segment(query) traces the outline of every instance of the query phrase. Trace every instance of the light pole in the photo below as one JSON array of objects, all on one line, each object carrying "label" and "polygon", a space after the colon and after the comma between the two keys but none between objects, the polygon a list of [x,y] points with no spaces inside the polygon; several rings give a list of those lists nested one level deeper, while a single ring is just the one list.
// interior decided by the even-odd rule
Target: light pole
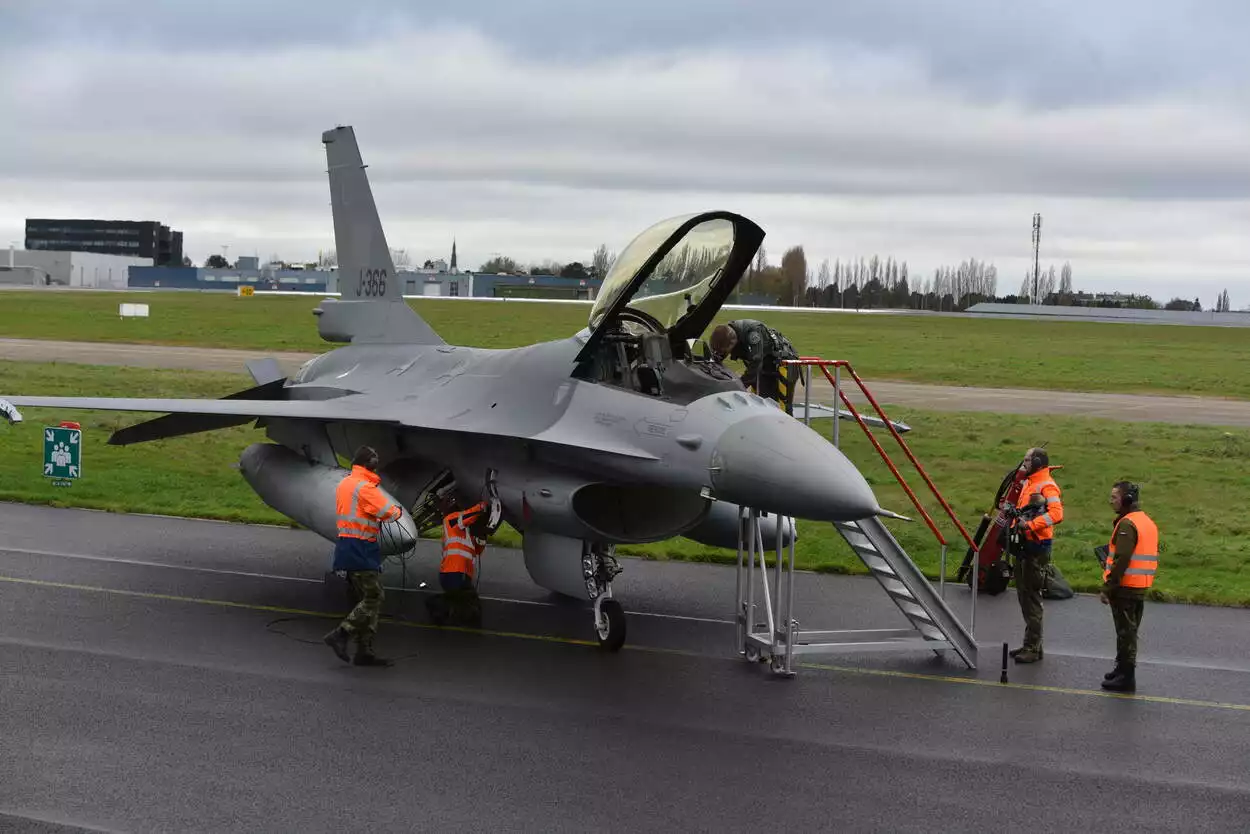
[{"label": "light pole", "polygon": [[1035,263],[1033,281],[1033,304],[1040,304],[1041,299],[1038,297],[1039,289],[1039,276],[1040,272],[1039,257],[1040,239],[1041,233],[1042,217],[1040,213],[1034,213],[1033,220],[1032,240],[1034,248]]}]

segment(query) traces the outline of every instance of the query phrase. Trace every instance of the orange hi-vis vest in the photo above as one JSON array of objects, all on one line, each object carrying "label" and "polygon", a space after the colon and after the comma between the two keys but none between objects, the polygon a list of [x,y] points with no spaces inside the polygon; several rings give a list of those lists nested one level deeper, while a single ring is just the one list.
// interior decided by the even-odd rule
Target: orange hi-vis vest
[{"label": "orange hi-vis vest", "polygon": [[1054,526],[1063,521],[1063,509],[1059,487],[1051,475],[1051,467],[1046,467],[1030,475],[1018,498],[1017,508],[1023,508],[1028,505],[1034,495],[1040,494],[1046,499],[1046,512],[1032,519],[1025,525],[1026,537],[1035,541],[1046,541],[1054,538]]},{"label": "orange hi-vis vest", "polygon": [[463,573],[471,578],[475,572],[475,561],[485,549],[485,542],[473,536],[470,528],[488,508],[484,501],[465,510],[451,513],[444,517],[442,547],[443,555],[439,573]]},{"label": "orange hi-vis vest", "polygon": [[339,537],[356,538],[371,542],[377,540],[382,522],[397,520],[401,517],[401,508],[386,497],[378,487],[380,477],[362,466],[353,466],[350,474],[341,481],[336,490],[337,533]]},{"label": "orange hi-vis vest", "polygon": [[1156,524],[1143,511],[1136,511],[1127,514],[1117,521],[1113,530],[1103,578],[1105,583],[1113,569],[1115,557],[1115,539],[1120,523],[1126,519],[1132,522],[1137,532],[1136,546],[1120,581],[1120,586],[1125,588],[1146,589],[1152,587],[1158,566],[1158,532]]}]

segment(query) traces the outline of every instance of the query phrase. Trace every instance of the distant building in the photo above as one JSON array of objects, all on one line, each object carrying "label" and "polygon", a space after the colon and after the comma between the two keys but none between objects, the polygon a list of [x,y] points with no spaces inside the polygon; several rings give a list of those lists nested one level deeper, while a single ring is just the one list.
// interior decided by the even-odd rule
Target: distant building
[{"label": "distant building", "polygon": [[472,296],[477,297],[515,297],[595,300],[603,280],[592,278],[577,279],[551,275],[504,275],[479,273],[471,275]]},{"label": "distant building", "polygon": [[60,251],[121,255],[151,259],[156,266],[181,266],[183,262],[183,234],[155,221],[126,221],[87,219],[39,219],[27,218],[24,244],[27,250]]},{"label": "distant building", "polygon": [[240,285],[250,286],[257,290],[276,290],[324,293],[337,291],[337,277],[334,271],[294,269],[281,269],[266,265],[265,267],[244,269],[239,268],[169,267],[148,266],[131,268],[129,272],[129,286],[135,288],[195,290],[211,290],[236,292]]},{"label": "distant building", "polygon": [[53,286],[99,289],[125,289],[128,285],[128,270],[135,266],[152,266],[152,258],[68,251],[18,250],[11,248],[0,255],[0,285]]}]

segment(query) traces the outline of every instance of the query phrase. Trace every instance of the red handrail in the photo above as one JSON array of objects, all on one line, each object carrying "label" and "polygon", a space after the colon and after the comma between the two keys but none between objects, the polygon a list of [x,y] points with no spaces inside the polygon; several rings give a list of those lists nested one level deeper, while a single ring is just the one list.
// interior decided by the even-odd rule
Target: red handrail
[{"label": "red handrail", "polygon": [[[934,496],[939,502],[964,539],[975,552],[979,549],[950,506],[881,407],[848,361],[844,360],[827,360],[817,357],[803,356],[796,360],[782,360],[785,365],[819,367],[829,383],[835,387],[839,396],[888,467],[941,545],[945,546],[947,542],[898,469],[884,450],[847,396],[845,390],[835,382],[829,371],[830,367],[845,368],[901,448],[920,474]],[[835,413],[834,420],[839,419]]]}]

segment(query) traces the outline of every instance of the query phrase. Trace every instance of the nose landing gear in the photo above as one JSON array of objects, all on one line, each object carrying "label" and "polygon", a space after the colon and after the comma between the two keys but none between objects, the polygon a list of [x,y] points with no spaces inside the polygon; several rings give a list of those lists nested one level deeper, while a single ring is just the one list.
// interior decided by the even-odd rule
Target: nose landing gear
[{"label": "nose landing gear", "polygon": [[614,546],[594,543],[588,546],[583,557],[583,572],[588,593],[594,601],[594,628],[600,647],[611,652],[618,651],[624,644],[626,637],[626,618],[622,606],[612,596],[612,580],[623,571],[614,556]]}]

